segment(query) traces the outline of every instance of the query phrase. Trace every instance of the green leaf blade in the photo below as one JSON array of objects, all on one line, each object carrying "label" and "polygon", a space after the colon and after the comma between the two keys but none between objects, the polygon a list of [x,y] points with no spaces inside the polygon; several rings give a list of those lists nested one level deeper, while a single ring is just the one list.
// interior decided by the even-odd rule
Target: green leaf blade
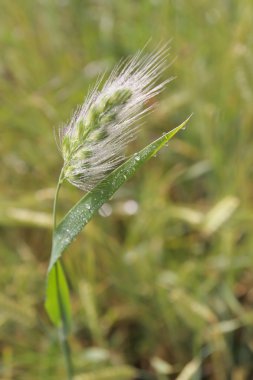
[{"label": "green leaf blade", "polygon": [[67,283],[64,272],[61,265],[59,261],[53,265],[53,267],[48,274],[47,283],[47,296],[45,304],[45,307],[50,318],[53,324],[58,327],[63,327],[65,334],[67,334],[70,328],[71,320],[71,312],[69,292]]},{"label": "green leaf blade", "polygon": [[99,209],[128,179],[132,177],[137,170],[142,165],[159,151],[178,131],[184,128],[189,119],[189,117],[180,125],[156,140],[134,155],[100,182],[94,189],[83,197],[66,215],[56,228],[53,238],[53,244],[50,262],[48,270],[50,272],[57,261],[61,256],[63,252],[81,231]]}]

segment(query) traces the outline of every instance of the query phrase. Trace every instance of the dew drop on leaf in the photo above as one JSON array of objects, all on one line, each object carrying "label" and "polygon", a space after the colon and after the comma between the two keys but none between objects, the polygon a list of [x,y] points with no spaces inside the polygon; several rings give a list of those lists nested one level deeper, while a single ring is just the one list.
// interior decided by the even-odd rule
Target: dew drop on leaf
[{"label": "dew drop on leaf", "polygon": [[136,154],[134,156],[135,161],[138,161],[136,162],[140,161],[140,157]]}]

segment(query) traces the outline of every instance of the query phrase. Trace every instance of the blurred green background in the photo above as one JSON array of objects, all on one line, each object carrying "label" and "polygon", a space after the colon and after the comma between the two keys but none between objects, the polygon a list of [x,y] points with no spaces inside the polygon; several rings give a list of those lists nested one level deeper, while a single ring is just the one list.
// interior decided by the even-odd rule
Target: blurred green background
[{"label": "blurred green background", "polygon": [[[158,105],[148,117],[140,135],[130,148],[136,151],[177,125],[193,112],[193,116],[186,130],[182,132],[158,155],[146,164],[133,179],[123,186],[90,223],[63,257],[71,288],[74,325],[70,341],[78,380],[106,380],[225,379],[240,380],[253,378],[253,286],[252,183],[253,151],[252,147],[253,101],[253,5],[252,0],[121,0],[24,0],[16,1],[0,0],[0,100],[1,156],[0,261],[0,379],[65,379],[63,359],[59,349],[57,333],[50,323],[43,308],[46,275],[51,243],[51,214],[54,191],[62,162],[54,141],[54,129],[67,121],[99,74],[106,69],[110,70],[119,59],[135,53],[151,38],[146,51],[151,51],[161,42],[171,41],[171,64],[164,77],[177,77],[157,99]],[[60,195],[59,217],[63,215],[83,194],[66,183]]]}]

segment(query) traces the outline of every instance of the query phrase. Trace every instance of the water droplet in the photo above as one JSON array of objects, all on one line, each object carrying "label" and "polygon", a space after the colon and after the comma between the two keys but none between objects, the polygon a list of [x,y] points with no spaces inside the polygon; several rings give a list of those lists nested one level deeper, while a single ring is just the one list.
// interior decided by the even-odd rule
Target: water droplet
[{"label": "water droplet", "polygon": [[140,157],[136,154],[134,154],[134,157],[135,161],[140,161]]},{"label": "water droplet", "polygon": [[66,245],[70,244],[71,240],[69,237],[65,237],[63,241],[64,244]]}]

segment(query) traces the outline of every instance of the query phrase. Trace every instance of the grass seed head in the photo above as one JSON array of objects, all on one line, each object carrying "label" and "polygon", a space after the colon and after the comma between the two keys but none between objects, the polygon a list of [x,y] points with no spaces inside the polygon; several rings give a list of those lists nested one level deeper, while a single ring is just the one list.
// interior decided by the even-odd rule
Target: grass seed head
[{"label": "grass seed head", "polygon": [[145,113],[151,109],[147,101],[158,94],[170,80],[169,79],[157,84],[157,79],[167,67],[168,46],[163,46],[153,53],[146,55],[141,50],[135,56],[116,66],[100,91],[99,82],[89,94],[84,103],[76,112],[68,125],[60,129],[60,145],[64,161],[64,177],[74,185],[84,190],[89,191],[124,159],[125,148],[129,142],[135,138],[138,127],[138,123]]}]

